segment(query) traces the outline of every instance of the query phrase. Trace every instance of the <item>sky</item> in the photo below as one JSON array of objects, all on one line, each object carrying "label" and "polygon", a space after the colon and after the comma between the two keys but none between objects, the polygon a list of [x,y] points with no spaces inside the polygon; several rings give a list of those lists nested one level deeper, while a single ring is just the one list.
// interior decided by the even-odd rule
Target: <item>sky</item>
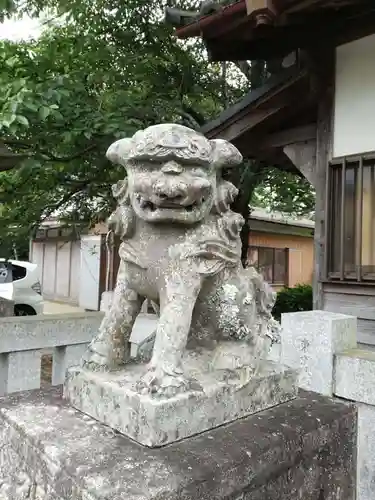
[{"label": "sky", "polygon": [[8,39],[16,41],[29,38],[34,37],[38,35],[40,31],[40,21],[36,19],[31,19],[27,17],[17,20],[11,19],[6,21],[0,25],[0,39]]}]

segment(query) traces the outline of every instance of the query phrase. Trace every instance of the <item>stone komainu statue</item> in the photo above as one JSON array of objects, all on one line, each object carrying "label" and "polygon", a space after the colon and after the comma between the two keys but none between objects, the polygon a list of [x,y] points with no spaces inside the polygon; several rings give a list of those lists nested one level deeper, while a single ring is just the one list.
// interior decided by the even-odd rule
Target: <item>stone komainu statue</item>
[{"label": "stone komainu statue", "polygon": [[162,394],[172,394],[188,387],[192,382],[184,377],[183,358],[185,350],[200,345],[213,349],[218,343],[232,341],[240,346],[244,363],[256,369],[258,361],[268,353],[275,327],[271,312],[275,299],[274,293],[254,268],[244,269],[240,261],[241,248],[240,231],[244,222],[241,216],[231,211],[230,206],[237,194],[237,189],[230,183],[222,179],[222,169],[234,167],[242,162],[241,153],[225,140],[209,140],[195,131],[180,125],[162,124],[137,132],[132,138],[119,140],[110,146],[106,156],[113,162],[126,168],[127,177],[112,188],[119,206],[109,221],[123,240],[119,251],[121,260],[112,305],[104,318],[98,335],[91,343],[84,363],[87,368],[113,370],[127,363],[130,357],[129,339],[133,325],[145,298],[152,300],[161,309],[148,373],[140,382],[143,391]]}]

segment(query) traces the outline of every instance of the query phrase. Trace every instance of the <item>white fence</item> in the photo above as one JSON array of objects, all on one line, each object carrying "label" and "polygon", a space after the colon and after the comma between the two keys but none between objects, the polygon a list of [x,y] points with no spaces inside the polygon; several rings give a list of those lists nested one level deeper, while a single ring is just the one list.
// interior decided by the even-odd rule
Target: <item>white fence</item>
[{"label": "white fence", "polygon": [[[0,396],[14,392],[41,388],[41,375],[42,355],[47,353],[52,355],[52,385],[59,385],[64,382],[66,369],[79,363],[89,343],[97,333],[104,314],[101,312],[81,313],[38,316],[0,318]],[[157,320],[155,315],[141,313],[137,319],[130,339],[132,356],[136,357],[139,346],[143,345],[152,335],[155,329]]]},{"label": "white fence", "polygon": [[52,354],[52,385],[58,385],[63,383],[67,368],[79,362],[87,346],[99,328],[103,314],[96,312],[92,313],[85,313],[38,316],[0,318],[0,395],[20,391],[40,388],[41,382],[41,358],[43,351]]}]

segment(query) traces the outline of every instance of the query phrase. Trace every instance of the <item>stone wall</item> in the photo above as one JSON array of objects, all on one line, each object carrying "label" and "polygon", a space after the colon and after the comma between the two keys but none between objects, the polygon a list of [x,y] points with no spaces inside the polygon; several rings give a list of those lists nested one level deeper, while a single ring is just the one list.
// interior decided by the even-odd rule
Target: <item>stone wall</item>
[{"label": "stone wall", "polygon": [[300,370],[299,379],[299,386],[304,389],[310,390],[329,396],[356,402],[358,409],[357,472],[357,500],[375,500],[375,348],[357,344],[357,318],[341,314],[319,311],[306,312],[286,314],[282,316],[282,342],[279,356],[281,362],[289,366]]},{"label": "stone wall", "polygon": [[0,318],[5,317],[10,317],[14,316],[14,302],[6,299],[2,297],[0,297]]},{"label": "stone wall", "polygon": [[328,398],[309,393],[302,393],[294,400],[191,438],[161,448],[151,449],[142,446],[73,409],[61,397],[59,390],[55,388],[44,391],[31,391],[2,398],[0,404],[0,498],[6,500],[141,500],[350,500],[354,498],[355,470],[353,452],[355,445],[356,410],[353,406],[335,402]]}]

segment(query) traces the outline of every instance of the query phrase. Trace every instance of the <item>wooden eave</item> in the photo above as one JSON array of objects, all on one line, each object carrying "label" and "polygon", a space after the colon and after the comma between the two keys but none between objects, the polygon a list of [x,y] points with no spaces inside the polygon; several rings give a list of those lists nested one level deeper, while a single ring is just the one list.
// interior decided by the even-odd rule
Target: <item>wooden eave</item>
[{"label": "wooden eave", "polygon": [[279,75],[272,77],[260,88],[247,94],[243,99],[223,112],[219,117],[205,125],[201,130],[208,138],[221,138],[230,141],[237,146],[245,158],[253,158],[268,164],[272,164],[284,170],[297,173],[298,171],[283,151],[284,147],[289,144],[314,139],[316,135],[316,112],[317,104],[314,92],[310,92],[310,78],[307,71],[296,68],[290,68]]},{"label": "wooden eave", "polygon": [[217,61],[271,59],[282,57],[295,50],[321,47],[328,44],[336,46],[370,34],[375,33],[375,0],[267,0],[261,1],[264,5],[271,4],[275,6],[267,23],[257,23],[257,15],[266,9],[251,9],[252,0],[239,0],[233,4],[223,7],[213,14],[199,18],[193,22],[176,30],[176,35],[180,38],[201,37],[206,44],[211,60]]}]

